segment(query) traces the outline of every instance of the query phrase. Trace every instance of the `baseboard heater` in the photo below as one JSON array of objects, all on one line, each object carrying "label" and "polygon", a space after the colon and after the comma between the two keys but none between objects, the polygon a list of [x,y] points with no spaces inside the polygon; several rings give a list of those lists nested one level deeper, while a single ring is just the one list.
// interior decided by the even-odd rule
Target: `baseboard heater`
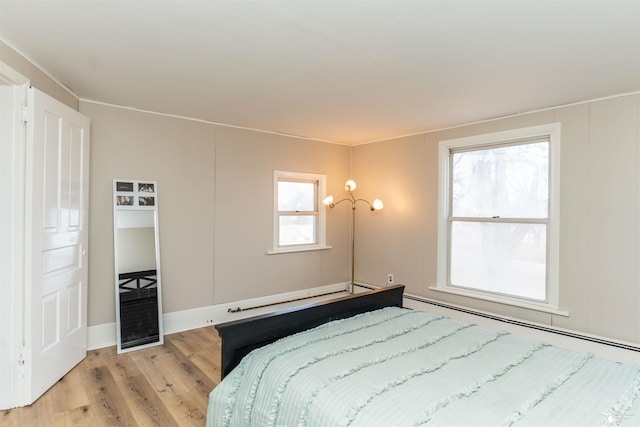
[{"label": "baseboard heater", "polygon": [[[405,294],[404,298],[410,300],[432,305],[489,319],[505,323],[569,337],[606,345],[622,349],[640,352],[640,347],[633,345],[609,340],[602,338],[586,335],[576,332],[568,331],[531,323],[503,317],[462,307],[440,302],[419,296]],[[376,289],[376,287],[359,284],[357,286],[369,289]]]},{"label": "baseboard heater", "polygon": [[245,307],[228,308],[227,313],[234,313],[266,307],[279,305],[294,302],[315,298],[320,297],[347,292],[344,290],[335,291],[319,294],[302,297],[281,301],[274,302],[260,305]]},{"label": "baseboard heater", "polygon": [[633,351],[640,352],[640,347],[596,337],[585,335],[579,333],[538,325],[523,321],[520,321],[486,313],[480,312],[470,309],[454,306],[420,297],[405,294],[404,298],[449,309],[506,323],[528,328],[588,341]]}]

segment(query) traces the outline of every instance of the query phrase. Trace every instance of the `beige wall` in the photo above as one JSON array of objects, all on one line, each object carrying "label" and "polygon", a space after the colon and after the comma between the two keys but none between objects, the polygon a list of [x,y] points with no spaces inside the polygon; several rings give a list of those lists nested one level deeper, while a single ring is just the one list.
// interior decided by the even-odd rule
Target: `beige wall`
[{"label": "beige wall", "polygon": [[[328,230],[327,241],[333,250],[283,255],[265,255],[271,244],[272,171],[278,169],[328,174],[327,192],[342,198],[344,181],[351,176],[358,181],[357,196],[372,199],[379,196],[385,203],[384,211],[372,213],[364,209],[357,209],[356,281],[382,285],[388,273],[394,273],[396,282],[406,284],[409,293],[547,324],[640,343],[640,97],[636,94],[355,147],[348,147],[214,125],[83,102],[1,41],[0,60],[31,80],[32,85],[88,116],[92,121],[90,231],[89,325],[115,321],[111,188],[113,178],[157,180],[159,187],[159,212],[164,308],[168,312],[346,281],[349,277],[349,209],[343,205],[327,212]],[[561,308],[572,314],[564,317],[430,291],[436,280],[437,141],[558,121],[562,123],[560,297]]]},{"label": "beige wall", "polygon": [[7,65],[23,76],[29,79],[31,86],[36,88],[74,109],[78,110],[78,98],[66,88],[59,84],[35,65],[22,56],[9,46],[0,40],[0,61]]},{"label": "beige wall", "polygon": [[335,193],[341,190],[347,177],[350,157],[350,148],[343,146],[227,127],[216,127],[216,167],[215,252],[215,272],[214,289],[215,303],[219,303],[303,289],[348,281],[348,270],[349,214],[345,211],[327,217],[327,242],[334,249],[318,251],[272,255],[265,254],[272,248],[273,188],[273,170],[280,170],[327,174],[327,191]]},{"label": "beige wall", "polygon": [[163,306],[165,313],[207,305],[213,303],[213,239],[214,167],[215,157],[213,139],[215,130],[206,124],[84,102],[80,102],[80,112],[91,119],[92,133],[91,148],[88,323],[93,325],[115,321],[115,288],[112,189],[113,178],[157,181],[159,237],[163,286]]},{"label": "beige wall", "polygon": [[[385,202],[385,209],[377,215],[366,215],[362,212],[358,219],[357,269],[356,280],[382,286],[389,272],[395,273],[396,282],[405,284],[409,293],[514,317],[636,343],[640,343],[640,95],[634,94],[447,130],[354,147],[353,153],[353,177],[363,183],[362,189],[379,195]],[[560,304],[562,309],[570,312],[570,318],[435,292],[428,288],[436,284],[436,270],[438,141],[559,121],[562,125],[561,181]]]},{"label": "beige wall", "polygon": [[330,250],[288,254],[266,255],[272,244],[273,169],[327,174],[328,191],[338,192],[347,178],[351,149],[343,146],[209,124],[82,101],[79,110],[92,120],[89,268],[89,325],[113,322],[115,318],[113,253],[112,182],[114,178],[158,181],[158,210],[164,311],[171,312],[343,282],[348,279],[349,215],[344,211],[328,217],[328,243],[335,247]]}]

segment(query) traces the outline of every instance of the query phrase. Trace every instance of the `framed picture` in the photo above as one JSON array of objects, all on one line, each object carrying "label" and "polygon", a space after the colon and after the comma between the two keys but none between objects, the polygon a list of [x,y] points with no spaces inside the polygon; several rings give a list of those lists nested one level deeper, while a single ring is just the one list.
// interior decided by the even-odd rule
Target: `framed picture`
[{"label": "framed picture", "polygon": [[116,202],[117,206],[133,206],[135,200],[133,196],[119,195],[116,198]]},{"label": "framed picture", "polygon": [[118,181],[116,184],[116,191],[121,192],[133,192],[134,190],[134,184],[135,183],[131,182]]},{"label": "framed picture", "polygon": [[139,196],[138,201],[138,205],[141,206],[155,206],[155,199],[154,197],[144,196]]},{"label": "framed picture", "polygon": [[145,210],[153,210],[157,209],[156,190],[157,183],[153,181],[146,181],[130,180],[116,179],[114,182],[114,191],[115,201],[114,206],[125,210],[134,210],[138,208]]},{"label": "framed picture", "polygon": [[155,192],[155,187],[153,183],[138,183],[138,192],[153,193]]}]

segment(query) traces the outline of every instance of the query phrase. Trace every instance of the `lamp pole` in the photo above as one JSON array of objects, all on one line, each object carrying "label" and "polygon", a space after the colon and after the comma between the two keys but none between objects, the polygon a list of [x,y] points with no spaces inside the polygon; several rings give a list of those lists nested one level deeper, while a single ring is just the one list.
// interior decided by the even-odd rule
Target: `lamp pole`
[{"label": "lamp pole", "polygon": [[332,209],[337,205],[343,202],[347,201],[351,203],[352,214],[351,221],[351,277],[350,292],[352,295],[355,291],[355,219],[356,203],[359,201],[365,202],[369,207],[371,211],[380,210],[383,208],[383,204],[379,199],[375,199],[373,203],[371,203],[365,199],[356,199],[352,192],[356,188],[356,184],[353,180],[349,180],[345,185],[345,189],[349,194],[349,198],[345,198],[337,202],[333,203],[333,196],[329,196],[324,199],[323,203]]},{"label": "lamp pole", "polygon": [[355,201],[352,201],[352,209],[351,232],[351,289],[350,293],[354,295],[355,289],[355,214],[356,210]]}]

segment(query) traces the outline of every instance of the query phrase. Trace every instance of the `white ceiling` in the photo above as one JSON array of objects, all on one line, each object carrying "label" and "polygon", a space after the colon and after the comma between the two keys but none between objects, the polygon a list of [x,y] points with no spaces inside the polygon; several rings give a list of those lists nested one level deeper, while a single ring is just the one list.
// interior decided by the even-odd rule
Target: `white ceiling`
[{"label": "white ceiling", "polygon": [[640,0],[628,1],[601,0],[547,1],[534,0],[316,1],[165,1],[18,1],[0,0],[0,38],[84,99],[195,118],[220,123],[349,144],[368,142],[640,90]]}]

